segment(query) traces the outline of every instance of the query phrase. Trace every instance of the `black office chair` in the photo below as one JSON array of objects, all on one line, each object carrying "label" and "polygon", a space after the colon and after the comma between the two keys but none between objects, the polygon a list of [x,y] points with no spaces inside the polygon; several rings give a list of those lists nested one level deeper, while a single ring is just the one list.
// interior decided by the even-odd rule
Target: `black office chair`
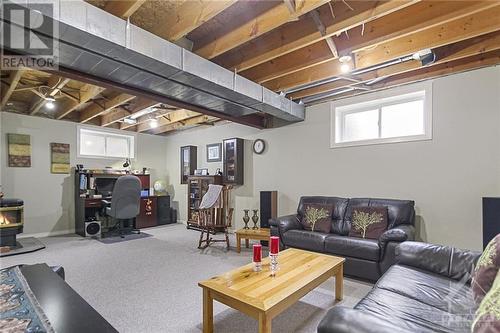
[{"label": "black office chair", "polygon": [[[105,207],[105,215],[112,218],[116,222],[112,229],[117,231],[123,239],[125,231],[140,233],[139,229],[135,229],[135,220],[140,211],[141,184],[138,177],[131,175],[126,175],[120,177],[117,179],[113,189],[111,201],[103,200],[103,203]],[[126,228],[123,222],[133,220],[134,226]]]}]

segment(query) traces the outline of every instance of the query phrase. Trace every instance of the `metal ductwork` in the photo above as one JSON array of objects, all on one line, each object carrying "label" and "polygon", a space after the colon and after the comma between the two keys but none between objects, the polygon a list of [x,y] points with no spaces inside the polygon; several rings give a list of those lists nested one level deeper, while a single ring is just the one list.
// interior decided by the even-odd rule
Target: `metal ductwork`
[{"label": "metal ductwork", "polygon": [[[45,19],[54,20],[58,27],[59,56],[58,61],[60,66],[81,72],[135,89],[149,92],[233,117],[239,117],[260,112],[265,113],[289,122],[304,121],[304,105],[298,104],[214,63],[125,21],[94,6],[81,0],[77,1],[55,1],[53,13],[39,13],[35,3],[23,2],[23,6],[31,9],[30,14]],[[24,26],[24,22],[9,21],[2,17],[3,25],[22,26],[16,30],[21,34],[28,29],[39,35],[44,35],[43,28],[33,28]],[[2,42],[4,48],[9,49],[9,45]]]}]

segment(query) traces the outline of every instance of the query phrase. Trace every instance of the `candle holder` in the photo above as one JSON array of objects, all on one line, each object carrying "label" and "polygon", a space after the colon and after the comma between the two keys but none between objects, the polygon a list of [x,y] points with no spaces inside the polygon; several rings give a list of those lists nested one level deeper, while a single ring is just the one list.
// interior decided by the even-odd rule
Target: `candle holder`
[{"label": "candle holder", "polygon": [[256,272],[260,272],[262,269],[262,263],[261,265],[262,259],[262,245],[260,244],[254,244],[253,247],[253,261],[254,265],[253,270]]},{"label": "candle holder", "polygon": [[271,276],[276,276],[276,274],[279,269],[278,258],[278,254],[271,254],[269,255],[270,259],[270,264]]}]

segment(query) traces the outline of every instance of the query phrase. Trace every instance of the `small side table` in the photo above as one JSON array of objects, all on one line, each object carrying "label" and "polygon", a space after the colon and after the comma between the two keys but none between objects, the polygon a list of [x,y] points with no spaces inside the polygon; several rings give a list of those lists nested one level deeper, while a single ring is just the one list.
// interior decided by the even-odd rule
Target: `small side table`
[{"label": "small side table", "polygon": [[237,251],[239,254],[241,250],[241,239],[245,239],[245,244],[246,248],[249,248],[249,241],[250,239],[257,240],[269,240],[270,234],[270,229],[266,228],[262,228],[258,229],[240,229],[236,231]]}]

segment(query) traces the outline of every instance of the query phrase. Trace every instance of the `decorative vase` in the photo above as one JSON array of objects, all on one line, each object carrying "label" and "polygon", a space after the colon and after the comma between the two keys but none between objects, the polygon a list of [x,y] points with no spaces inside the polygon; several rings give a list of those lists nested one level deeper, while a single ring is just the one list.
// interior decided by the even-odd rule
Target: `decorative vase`
[{"label": "decorative vase", "polygon": [[256,209],[254,209],[253,212],[252,220],[254,224],[255,225],[251,228],[255,230],[258,229],[259,229],[257,225],[259,219],[258,214],[257,216],[258,210]]},{"label": "decorative vase", "polygon": [[244,209],[245,216],[244,214],[243,220],[245,224],[244,228],[242,229],[251,229],[248,227],[248,223],[250,220],[250,218],[248,214],[249,214],[249,210],[248,209]]}]

